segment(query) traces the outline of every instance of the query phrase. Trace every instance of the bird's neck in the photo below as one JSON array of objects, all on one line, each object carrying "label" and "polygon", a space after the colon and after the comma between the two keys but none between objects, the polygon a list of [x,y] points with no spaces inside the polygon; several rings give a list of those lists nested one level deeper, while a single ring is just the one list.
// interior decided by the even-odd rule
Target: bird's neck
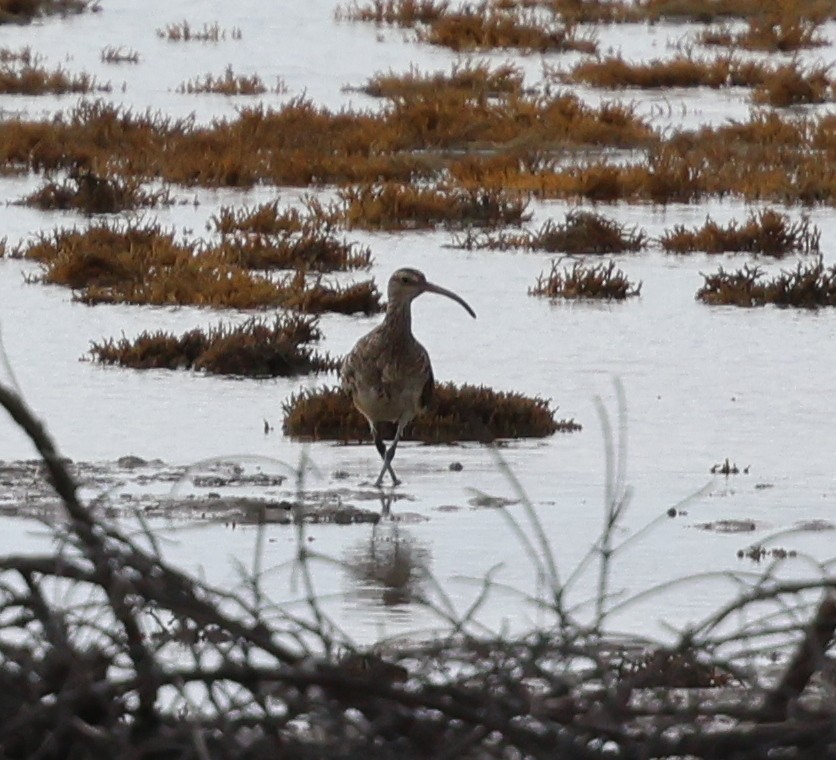
[{"label": "bird's neck", "polygon": [[386,329],[396,332],[411,332],[411,306],[409,302],[405,303],[393,303],[391,300],[387,305],[386,315],[383,323]]}]

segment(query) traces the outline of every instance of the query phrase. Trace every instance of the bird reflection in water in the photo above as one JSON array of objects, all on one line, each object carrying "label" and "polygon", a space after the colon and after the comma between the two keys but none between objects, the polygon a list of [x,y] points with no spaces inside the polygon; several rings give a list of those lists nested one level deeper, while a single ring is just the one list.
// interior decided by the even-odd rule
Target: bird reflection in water
[{"label": "bird reflection in water", "polygon": [[395,607],[407,605],[423,597],[431,560],[429,545],[414,538],[395,523],[388,523],[383,530],[377,525],[369,537],[347,549],[343,558],[344,566],[357,594],[361,599],[388,607]]}]

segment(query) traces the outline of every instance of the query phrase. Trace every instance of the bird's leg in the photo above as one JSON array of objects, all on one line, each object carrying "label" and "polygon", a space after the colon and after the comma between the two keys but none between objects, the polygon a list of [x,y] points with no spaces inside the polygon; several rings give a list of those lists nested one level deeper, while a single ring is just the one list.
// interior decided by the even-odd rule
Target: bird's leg
[{"label": "bird's leg", "polygon": [[387,452],[381,439],[378,449],[380,452],[383,449],[382,453],[384,461],[384,465],[376,482],[375,486],[380,487],[385,473],[388,470],[393,480],[393,485],[399,485],[401,481],[396,477],[393,469],[391,463],[394,457],[398,443],[402,434],[403,426],[398,424],[394,438]]},{"label": "bird's leg", "polygon": [[371,427],[375,445],[384,463],[382,470],[375,484],[376,487],[381,487],[384,474],[388,471],[392,479],[394,485],[400,484],[400,480],[397,478],[391,465],[391,460],[394,455],[394,450],[392,450],[392,456],[388,455],[385,444],[381,437],[376,425],[372,424]]}]

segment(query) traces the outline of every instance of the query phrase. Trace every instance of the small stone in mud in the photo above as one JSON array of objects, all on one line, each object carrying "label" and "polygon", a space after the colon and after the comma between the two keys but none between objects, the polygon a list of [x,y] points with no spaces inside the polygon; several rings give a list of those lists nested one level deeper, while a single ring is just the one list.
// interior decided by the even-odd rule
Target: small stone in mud
[{"label": "small stone in mud", "polygon": [[449,468],[450,471],[458,472],[463,470],[463,466],[460,462],[457,461],[450,463]]},{"label": "small stone in mud", "polygon": [[677,511],[676,513],[676,508],[672,507],[667,510],[667,516],[671,518],[672,518],[676,517]]}]

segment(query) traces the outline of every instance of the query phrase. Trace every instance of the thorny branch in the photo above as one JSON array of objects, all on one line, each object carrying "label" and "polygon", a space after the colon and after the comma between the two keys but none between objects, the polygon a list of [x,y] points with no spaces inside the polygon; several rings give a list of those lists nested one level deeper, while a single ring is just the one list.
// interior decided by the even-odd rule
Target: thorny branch
[{"label": "thorny branch", "polygon": [[[457,619],[449,598],[443,611],[453,630],[448,637],[385,651],[338,651],[327,615],[318,614],[308,623],[276,608],[265,618],[260,588],[254,606],[198,583],[138,546],[116,528],[100,521],[79,499],[76,486],[47,432],[16,394],[0,386],[0,403],[36,444],[67,513],[64,547],[53,556],[5,556],[0,562],[0,760],[66,758],[71,745],[74,758],[124,757],[217,759],[286,757],[469,758],[568,757],[593,760],[674,756],[760,758],[772,747],[793,758],[836,757],[836,709],[823,681],[836,622],[836,580],[755,583],[670,649],[608,639],[603,630],[569,625],[555,560],[533,508],[526,512],[544,557],[538,559],[553,588],[553,625],[512,639],[473,637],[470,622],[492,583],[489,577],[474,606]],[[741,628],[737,636],[716,630],[733,612],[784,598],[799,600],[815,591],[824,594],[811,621],[771,621],[772,632],[796,644],[781,674],[761,690],[746,663],[721,660],[716,650],[757,640],[761,629]],[[604,594],[617,552],[610,538],[626,503],[624,462],[611,463],[606,534],[599,543]],[[317,606],[309,575],[302,569],[309,605]],[[299,551],[299,563],[312,562],[309,553]],[[612,612],[598,604],[598,619]],[[47,588],[67,591],[62,599]]]}]

